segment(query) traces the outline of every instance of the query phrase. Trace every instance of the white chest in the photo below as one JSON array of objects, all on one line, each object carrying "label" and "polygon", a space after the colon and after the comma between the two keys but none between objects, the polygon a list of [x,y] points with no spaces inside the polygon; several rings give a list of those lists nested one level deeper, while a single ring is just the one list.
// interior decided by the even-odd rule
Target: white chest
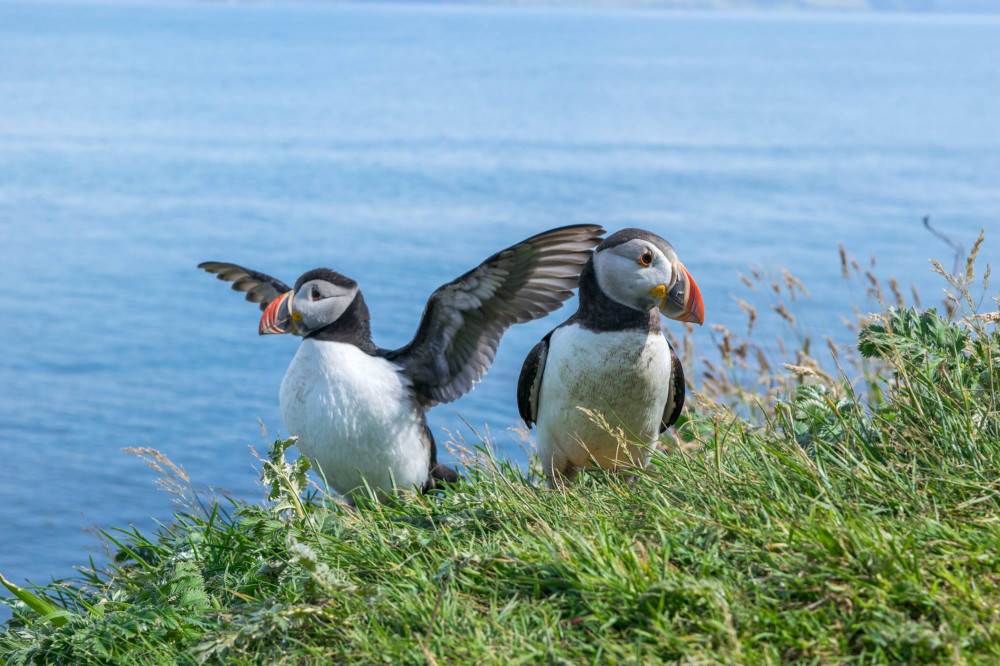
[{"label": "white chest", "polygon": [[555,330],[551,338],[540,393],[537,436],[539,451],[543,458],[556,454],[576,466],[585,466],[592,456],[606,467],[623,458],[619,442],[595,424],[590,417],[578,408],[582,407],[602,413],[611,426],[623,428],[630,440],[649,444],[657,438],[663,411],[670,390],[671,350],[662,334],[637,331],[595,333],[572,325]]},{"label": "white chest", "polygon": [[411,397],[405,377],[385,359],[369,356],[353,345],[307,339],[302,343],[283,380],[280,392],[280,405],[285,425],[290,434],[299,437],[298,448],[316,464],[330,486],[342,494],[349,494],[359,487],[362,476],[372,488],[388,491],[394,486],[409,487],[422,485],[428,476],[429,450],[424,431],[423,413]]}]

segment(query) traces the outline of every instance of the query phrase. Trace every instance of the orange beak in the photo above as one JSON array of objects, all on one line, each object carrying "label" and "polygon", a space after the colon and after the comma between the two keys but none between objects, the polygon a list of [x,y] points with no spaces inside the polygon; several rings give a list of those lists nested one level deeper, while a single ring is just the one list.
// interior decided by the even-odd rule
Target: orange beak
[{"label": "orange beak", "polygon": [[293,332],[291,305],[293,291],[289,291],[275,299],[266,307],[259,324],[259,335],[274,334],[285,334]]},{"label": "orange beak", "polygon": [[684,322],[696,323],[700,325],[704,324],[704,306],[702,296],[696,282],[684,266],[678,263],[681,275],[680,279],[666,295],[660,308],[660,312],[668,318]]}]

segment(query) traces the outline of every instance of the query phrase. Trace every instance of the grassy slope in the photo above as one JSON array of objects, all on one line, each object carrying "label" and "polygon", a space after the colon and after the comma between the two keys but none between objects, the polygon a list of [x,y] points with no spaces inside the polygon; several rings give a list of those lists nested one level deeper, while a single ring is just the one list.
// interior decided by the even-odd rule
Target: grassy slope
[{"label": "grassy slope", "polygon": [[875,363],[864,405],[844,383],[814,377],[786,400],[772,399],[752,421],[707,404],[689,416],[671,455],[657,455],[650,469],[632,478],[594,473],[566,490],[548,491],[517,469],[485,461],[464,484],[439,495],[350,511],[303,489],[303,469],[285,465],[279,446],[264,467],[272,501],[255,507],[230,502],[182,511],[154,536],[112,533],[121,548],[117,565],[106,573],[37,591],[73,614],[42,619],[21,603],[0,642],[0,661],[81,663],[300,662],[318,661],[444,663],[674,661],[768,663],[790,661],[999,663],[1000,659],[1000,416],[996,391],[1000,340],[995,327],[950,325],[935,315],[903,310],[863,332],[861,348]]}]

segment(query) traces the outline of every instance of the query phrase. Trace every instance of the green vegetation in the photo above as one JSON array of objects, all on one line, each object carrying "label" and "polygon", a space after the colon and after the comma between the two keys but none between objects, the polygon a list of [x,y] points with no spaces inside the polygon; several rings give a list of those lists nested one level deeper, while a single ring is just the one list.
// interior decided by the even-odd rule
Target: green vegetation
[{"label": "green vegetation", "polygon": [[[0,636],[0,661],[7,663],[437,663],[582,662],[815,663],[999,663],[1000,648],[1000,316],[973,314],[986,299],[973,299],[974,257],[961,276],[950,276],[946,315],[906,306],[893,282],[891,294],[900,305],[860,324],[857,350],[835,349],[836,378],[811,359],[807,335],[777,363],[749,340],[718,330],[723,367],[707,366],[703,394],[649,469],[625,474],[591,473],[565,489],[546,491],[534,471],[494,460],[485,444],[477,449],[466,482],[439,494],[348,509],[307,485],[305,462],[286,463],[282,441],[261,464],[270,496],[260,505],[200,499],[181,470],[151,450],[143,453],[185,505],[151,536],[130,529],[106,534],[119,554],[106,570],[81,569],[80,578],[18,593],[14,619]],[[802,298],[802,286],[786,274],[773,293]],[[884,298],[877,280],[852,265],[878,301]],[[783,300],[770,310],[793,324],[795,319]],[[974,291],[988,294],[988,275]],[[752,331],[757,311],[747,306]]]}]

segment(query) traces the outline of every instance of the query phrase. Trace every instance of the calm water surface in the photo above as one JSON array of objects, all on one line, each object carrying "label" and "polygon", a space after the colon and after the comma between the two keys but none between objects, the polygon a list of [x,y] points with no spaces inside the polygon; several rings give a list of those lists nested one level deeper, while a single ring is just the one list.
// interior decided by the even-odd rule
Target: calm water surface
[{"label": "calm water surface", "polygon": [[[578,222],[651,228],[671,240],[702,288],[711,322],[740,325],[738,271],[750,265],[785,266],[804,280],[815,297],[797,311],[808,327],[849,342],[839,317],[850,311],[851,295],[839,278],[836,244],[881,258],[880,268],[935,292],[925,261],[949,251],[918,227],[925,213],[967,245],[982,225],[994,231],[984,253],[995,260],[1000,223],[1000,22],[980,17],[734,15],[391,6],[0,3],[0,279],[4,317],[0,366],[0,572],[17,581],[69,575],[97,542],[83,528],[149,524],[169,515],[169,501],[140,461],[120,451],[123,446],[155,446],[186,467],[196,481],[258,498],[248,445],[261,445],[258,417],[272,433],[281,429],[276,392],[297,341],[256,336],[258,310],[194,267],[207,258],[242,263],[290,281],[306,269],[327,265],[359,280],[372,310],[375,342],[391,348],[409,340],[429,292],[500,248],[547,227]],[[434,432],[488,426],[509,454],[524,460],[507,428],[517,423],[514,388],[522,357],[568,310],[508,333],[486,382],[464,399],[431,412]],[[697,335],[706,354],[713,340],[708,330]]]}]

